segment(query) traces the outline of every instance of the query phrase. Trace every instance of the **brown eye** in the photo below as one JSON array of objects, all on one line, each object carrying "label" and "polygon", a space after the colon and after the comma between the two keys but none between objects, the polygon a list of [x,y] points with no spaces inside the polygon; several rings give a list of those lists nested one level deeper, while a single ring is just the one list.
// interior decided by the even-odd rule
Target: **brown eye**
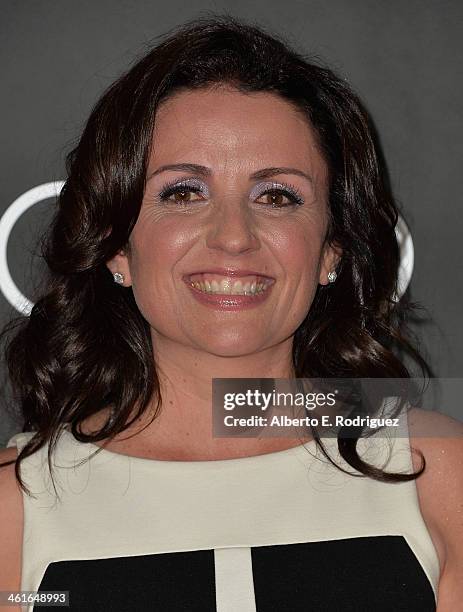
[{"label": "brown eye", "polygon": [[[160,201],[165,202],[170,202],[176,204],[186,204],[192,202],[199,202],[204,199],[201,197],[201,190],[197,188],[192,186],[187,188],[179,185],[165,189],[160,195]],[[194,193],[198,194],[198,197],[193,197]]]},{"label": "brown eye", "polygon": [[267,202],[273,206],[281,207],[281,206],[285,205],[284,199],[285,199],[283,195],[280,193],[267,193],[265,197],[267,198]]},{"label": "brown eye", "polygon": [[191,197],[191,192],[189,191],[178,191],[173,194],[174,198],[174,201],[179,202],[183,202],[190,201]]},{"label": "brown eye", "polygon": [[288,193],[282,190],[276,189],[272,189],[274,190],[267,191],[261,194],[258,198],[265,198],[266,202],[261,202],[275,208],[282,208],[288,206],[293,205],[297,202],[294,196],[288,192]]},{"label": "brown eye", "polygon": [[199,197],[196,198],[192,197],[193,193],[197,193],[196,190],[190,189],[186,189],[182,189],[174,190],[171,194],[172,197],[165,198],[170,201],[181,204],[195,201],[199,201],[203,198]]}]

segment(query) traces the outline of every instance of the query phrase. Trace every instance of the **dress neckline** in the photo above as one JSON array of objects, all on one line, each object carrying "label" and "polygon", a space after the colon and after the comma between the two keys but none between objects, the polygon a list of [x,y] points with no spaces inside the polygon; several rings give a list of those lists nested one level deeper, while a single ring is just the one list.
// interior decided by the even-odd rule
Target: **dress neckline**
[{"label": "dress neckline", "polygon": [[316,440],[312,439],[281,450],[235,458],[206,460],[170,460],[156,459],[125,454],[109,450],[91,442],[81,442],[75,439],[72,433],[66,427],[62,430],[68,435],[70,442],[82,448],[84,447],[90,450],[89,457],[105,461],[125,461],[130,460],[131,463],[141,466],[150,466],[164,468],[187,468],[192,469],[205,468],[205,469],[226,467],[241,466],[245,464],[249,466],[260,463],[277,461],[295,454],[302,454],[306,456],[310,453],[314,452],[316,448]]}]

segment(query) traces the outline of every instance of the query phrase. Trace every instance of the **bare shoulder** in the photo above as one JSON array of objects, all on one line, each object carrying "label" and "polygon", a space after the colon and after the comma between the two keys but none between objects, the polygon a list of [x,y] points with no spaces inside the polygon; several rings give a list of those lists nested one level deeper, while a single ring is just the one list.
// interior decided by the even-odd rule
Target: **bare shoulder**
[{"label": "bare shoulder", "polygon": [[[22,492],[16,479],[14,469],[16,464],[12,464],[0,467],[0,543],[0,590],[20,590],[23,523],[23,505]],[[17,447],[0,449],[0,463],[17,458]]]},{"label": "bare shoulder", "polygon": [[[422,454],[426,462],[425,471],[416,481],[421,511],[439,556],[441,570],[438,605],[439,612],[458,609],[463,595],[463,582],[461,578],[463,571],[463,424],[455,419],[433,411],[426,411],[413,408],[408,414],[411,447]],[[412,456],[415,469],[420,468],[420,458],[416,452]]]}]

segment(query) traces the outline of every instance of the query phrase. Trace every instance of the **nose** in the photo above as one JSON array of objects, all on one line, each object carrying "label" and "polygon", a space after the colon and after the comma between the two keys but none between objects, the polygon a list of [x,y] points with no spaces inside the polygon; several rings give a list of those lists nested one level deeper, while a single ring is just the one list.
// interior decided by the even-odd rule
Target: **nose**
[{"label": "nose", "polygon": [[217,210],[215,210],[207,233],[206,242],[207,246],[212,249],[219,249],[234,255],[242,254],[249,251],[256,250],[259,246],[259,241],[256,235],[256,228],[250,211],[235,201],[226,203]]}]

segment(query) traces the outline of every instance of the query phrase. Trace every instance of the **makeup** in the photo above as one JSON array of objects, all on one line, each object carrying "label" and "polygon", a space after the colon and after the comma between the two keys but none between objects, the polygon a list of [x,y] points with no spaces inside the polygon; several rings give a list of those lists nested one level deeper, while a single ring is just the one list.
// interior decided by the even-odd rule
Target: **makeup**
[{"label": "makeup", "polygon": [[[209,198],[210,194],[207,185],[202,181],[195,178],[185,178],[183,179],[170,181],[163,186],[157,198],[158,202],[164,204],[168,203],[177,204],[181,206],[188,205],[203,201]],[[273,202],[259,202],[264,206],[274,209],[283,209],[295,206],[299,206],[304,203],[304,199],[298,189],[294,186],[285,182],[266,181],[258,184],[253,187],[249,196],[252,202],[264,196],[269,196],[273,198]],[[189,199],[185,196],[189,194],[198,194],[203,198]],[[182,199],[175,199],[176,194],[180,194]]]}]

